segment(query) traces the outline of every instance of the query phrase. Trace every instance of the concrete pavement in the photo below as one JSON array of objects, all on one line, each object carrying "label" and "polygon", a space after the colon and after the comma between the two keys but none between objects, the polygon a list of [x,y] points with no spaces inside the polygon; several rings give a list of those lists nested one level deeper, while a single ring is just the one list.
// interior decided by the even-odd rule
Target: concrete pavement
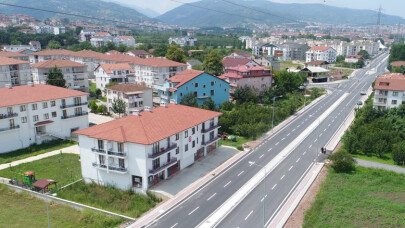
[{"label": "concrete pavement", "polygon": [[97,114],[93,113],[90,113],[89,111],[89,123],[100,124],[111,121],[112,120],[114,120],[114,118],[107,116]]},{"label": "concrete pavement", "polygon": [[395,172],[405,174],[405,168],[400,167],[398,166],[385,164],[377,162],[369,161],[356,158],[354,159],[357,161],[357,165],[365,167],[376,168],[382,169]]}]

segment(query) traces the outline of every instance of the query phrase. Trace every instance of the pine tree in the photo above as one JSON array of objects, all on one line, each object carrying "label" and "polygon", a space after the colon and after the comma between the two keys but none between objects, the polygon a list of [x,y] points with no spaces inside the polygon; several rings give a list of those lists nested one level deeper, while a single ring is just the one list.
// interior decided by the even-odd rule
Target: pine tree
[{"label": "pine tree", "polygon": [[120,118],[122,113],[123,115],[126,111],[126,104],[123,99],[117,98],[119,99],[114,99],[113,104],[112,102],[112,107],[111,107],[113,112],[119,114],[119,116]]},{"label": "pine tree", "polygon": [[49,73],[47,78],[46,80],[46,84],[51,85],[52,85],[65,88],[66,80],[65,80],[63,75],[60,69],[59,70],[55,64],[55,67],[50,69],[49,68]]}]

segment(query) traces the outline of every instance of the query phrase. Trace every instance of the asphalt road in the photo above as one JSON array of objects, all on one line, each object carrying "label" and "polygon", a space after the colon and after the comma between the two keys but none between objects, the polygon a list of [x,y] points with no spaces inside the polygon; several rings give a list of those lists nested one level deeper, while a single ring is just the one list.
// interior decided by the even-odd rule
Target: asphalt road
[{"label": "asphalt road", "polygon": [[[359,71],[353,78],[331,88],[333,92],[303,113],[290,123],[261,144],[258,148],[249,153],[195,192],[170,210],[164,213],[146,227],[163,227],[176,228],[181,227],[188,228],[197,226],[202,222],[258,172],[262,171],[262,166],[268,163],[281,151],[295,139],[300,136],[307,127],[315,121],[318,121],[318,117],[340,98],[344,93],[350,93],[331,114],[318,125],[275,169],[270,172],[265,180],[266,186],[266,193],[265,195],[263,182],[259,183],[253,191],[233,210],[219,223],[217,227],[263,227],[263,202],[265,202],[265,220],[267,224],[282,205],[284,200],[295,187],[301,177],[319,155],[319,161],[324,159],[324,155],[319,154],[320,148],[325,145],[355,106],[360,97],[360,91],[367,89],[378,75],[384,72],[386,64],[380,61],[388,55],[382,55],[372,62],[368,68]],[[373,74],[367,74],[366,72],[379,66]],[[250,164],[249,161],[254,161],[255,165]],[[268,196],[262,201],[264,195]]]}]

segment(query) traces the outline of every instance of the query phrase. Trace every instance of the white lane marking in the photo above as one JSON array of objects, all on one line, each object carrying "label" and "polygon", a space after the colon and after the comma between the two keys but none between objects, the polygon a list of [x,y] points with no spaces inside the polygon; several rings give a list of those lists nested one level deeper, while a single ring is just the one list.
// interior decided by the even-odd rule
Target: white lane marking
[{"label": "white lane marking", "polygon": [[264,199],[268,197],[267,196],[266,194],[261,200],[262,203]]},{"label": "white lane marking", "polygon": [[284,138],[281,139],[282,141],[286,139]]},{"label": "white lane marking", "polygon": [[295,128],[291,131],[294,132],[296,129]]},{"label": "white lane marking", "polygon": [[228,183],[224,185],[224,188],[230,184],[231,182],[230,180]]},{"label": "white lane marking", "polygon": [[272,188],[272,191],[277,185],[276,183]]},{"label": "white lane marking", "polygon": [[214,194],[207,199],[207,201],[208,201],[213,198],[216,194],[215,192]]},{"label": "white lane marking", "polygon": [[293,167],[292,165],[289,169],[289,172]]},{"label": "white lane marking", "polygon": [[298,163],[300,159],[299,157],[296,161],[296,163]]},{"label": "white lane marking", "polygon": [[179,224],[177,223],[172,226],[169,228],[173,228]]},{"label": "white lane marking", "polygon": [[267,151],[269,152],[273,149],[271,148]]},{"label": "white lane marking", "polygon": [[317,140],[316,138],[314,141],[314,144]]},{"label": "white lane marking", "polygon": [[279,179],[281,180],[286,176],[284,175]]},{"label": "white lane marking", "polygon": [[301,126],[299,125],[296,127],[299,128]]},{"label": "white lane marking", "polygon": [[245,172],[243,171],[242,171],[236,176],[239,176]]},{"label": "white lane marking", "polygon": [[289,133],[286,135],[289,136],[291,134]]},{"label": "white lane marking", "polygon": [[253,210],[246,216],[245,221],[246,221],[253,212]]},{"label": "white lane marking", "polygon": [[323,133],[322,133],[318,136],[321,137]]},{"label": "white lane marking", "polygon": [[328,129],[324,129],[324,133],[326,130]]},{"label": "white lane marking", "polygon": [[263,153],[260,157],[259,155],[259,159],[261,159],[264,155]]},{"label": "white lane marking", "polygon": [[312,143],[309,147],[310,149],[312,147]]},{"label": "white lane marking", "polygon": [[335,120],[332,120],[333,123]]},{"label": "white lane marking", "polygon": [[249,166],[251,167],[254,163],[253,161],[252,164],[251,162]]},{"label": "white lane marking", "polygon": [[190,215],[195,212],[195,211],[199,209],[199,205],[198,207],[191,211],[188,215]]},{"label": "white lane marking", "polygon": [[278,142],[274,145],[278,145],[280,143]]},{"label": "white lane marking", "polygon": [[328,124],[328,128],[330,125],[332,124]]},{"label": "white lane marking", "polygon": [[306,153],[306,151],[304,151],[303,154],[304,156]]}]

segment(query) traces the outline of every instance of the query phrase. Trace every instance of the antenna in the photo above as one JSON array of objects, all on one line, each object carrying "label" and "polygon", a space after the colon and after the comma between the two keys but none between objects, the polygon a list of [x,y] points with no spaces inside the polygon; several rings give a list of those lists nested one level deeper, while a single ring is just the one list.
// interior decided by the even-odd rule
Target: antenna
[{"label": "antenna", "polygon": [[381,24],[381,20],[382,12],[383,8],[382,10],[382,6],[380,3],[380,6],[378,10],[377,27],[378,26],[382,25]]}]

